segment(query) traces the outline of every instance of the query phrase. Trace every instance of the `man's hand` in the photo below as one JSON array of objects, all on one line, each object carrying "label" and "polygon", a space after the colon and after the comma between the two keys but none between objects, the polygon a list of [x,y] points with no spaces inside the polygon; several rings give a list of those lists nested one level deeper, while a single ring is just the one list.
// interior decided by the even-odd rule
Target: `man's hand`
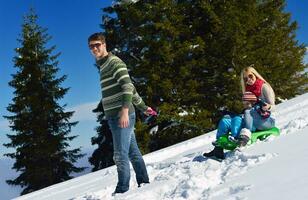
[{"label": "man's hand", "polygon": [[120,111],[119,126],[121,128],[127,128],[129,125],[129,121],[128,110],[130,110],[126,107],[122,107],[122,110]]}]

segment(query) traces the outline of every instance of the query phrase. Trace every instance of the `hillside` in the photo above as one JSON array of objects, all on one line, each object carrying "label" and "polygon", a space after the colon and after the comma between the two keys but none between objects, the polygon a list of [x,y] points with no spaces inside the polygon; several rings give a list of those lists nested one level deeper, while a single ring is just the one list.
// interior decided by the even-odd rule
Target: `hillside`
[{"label": "hillside", "polygon": [[246,147],[240,152],[227,152],[227,157],[222,163],[202,157],[203,152],[212,149],[211,143],[214,139],[215,131],[149,154],[144,156],[150,177],[151,184],[138,188],[134,179],[134,175],[132,172],[131,188],[129,192],[111,198],[117,179],[116,168],[112,167],[82,176],[73,179],[17,198],[19,200],[36,200],[66,199],[83,200],[116,199],[152,200],[161,199],[216,199],[286,199],[308,199],[308,192],[305,188],[308,184],[308,133],[308,93],[277,105],[276,117],[278,126],[282,132],[280,137],[271,137],[262,142]]}]

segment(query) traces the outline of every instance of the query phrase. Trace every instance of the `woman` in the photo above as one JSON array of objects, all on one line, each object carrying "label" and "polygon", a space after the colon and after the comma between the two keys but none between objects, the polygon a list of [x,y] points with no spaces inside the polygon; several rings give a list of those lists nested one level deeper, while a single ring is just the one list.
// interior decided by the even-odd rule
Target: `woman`
[{"label": "woman", "polygon": [[252,92],[258,98],[257,102],[254,107],[249,108],[244,111],[244,127],[241,131],[240,136],[243,132],[250,138],[252,132],[259,130],[264,130],[269,129],[275,126],[275,120],[271,114],[275,107],[275,95],[273,90],[269,83],[252,67],[250,66],[242,70],[241,77],[241,83],[243,95],[246,92]]},{"label": "woman", "polygon": [[[273,90],[269,83],[265,81],[265,79],[251,66],[244,69],[241,74],[241,83],[243,95],[242,99],[245,109],[243,113],[243,121],[240,116],[231,117],[229,116],[225,116],[220,120],[217,131],[216,138],[217,139],[223,135],[231,131],[231,137],[228,138],[232,140],[237,140],[240,146],[245,146],[249,141],[251,136],[251,132],[258,130],[264,130],[269,129],[275,126],[275,121],[270,112],[274,109],[275,105],[275,95]],[[202,154],[206,157],[210,157],[214,156],[220,159],[224,159],[223,149],[214,143],[213,144],[215,147],[211,152]]]}]

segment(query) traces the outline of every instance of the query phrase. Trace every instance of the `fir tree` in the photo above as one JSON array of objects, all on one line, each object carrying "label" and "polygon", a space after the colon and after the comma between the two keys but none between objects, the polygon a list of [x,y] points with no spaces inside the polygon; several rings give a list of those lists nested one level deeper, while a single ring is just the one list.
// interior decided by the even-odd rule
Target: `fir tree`
[{"label": "fir tree", "polygon": [[[301,44],[295,39],[296,23],[290,20],[290,14],[284,11],[285,0],[228,0],[178,0],[174,1],[164,0],[142,0],[135,2],[118,0],[113,6],[104,9],[103,21],[102,26],[107,37],[107,46],[118,54],[128,65],[139,92],[151,106],[155,103],[152,100],[154,96],[159,96],[162,100],[160,107],[159,123],[171,122],[172,126],[155,136],[147,143],[161,147],[192,137],[215,128],[215,124],[221,117],[221,112],[225,110],[237,112],[242,111],[240,80],[239,76],[242,69],[253,64],[256,68],[273,87],[278,98],[290,98],[307,91],[307,73],[303,72],[307,65],[303,64],[305,45]],[[143,135],[139,132],[147,129],[141,127],[136,133]]]},{"label": "fir tree", "polygon": [[[192,11],[190,3],[185,1],[176,1],[160,0],[158,1],[139,1],[136,3],[120,3],[114,6],[105,9],[105,13],[116,13],[118,18],[114,18],[109,15],[104,15],[103,27],[105,30],[107,38],[107,44],[111,50],[116,49],[119,56],[125,60],[131,70],[131,74],[135,82],[137,89],[149,105],[155,107],[155,103],[152,99],[157,95],[162,101],[160,107],[160,116],[157,123],[162,124],[166,121],[175,121],[174,125],[167,129],[165,135],[175,136],[173,140],[178,142],[182,140],[193,137],[214,128],[210,117],[212,113],[200,105],[204,100],[205,96],[202,92],[208,86],[212,79],[200,79],[201,75],[198,73],[204,73],[203,67],[207,62],[202,58],[204,45],[200,34],[192,35],[190,34],[194,24],[188,13]],[[145,135],[137,128],[137,134]],[[195,131],[190,131],[193,126]],[[171,143],[165,145],[161,144],[159,146],[166,146]],[[151,143],[154,144],[153,137]],[[143,142],[139,140],[139,144]]]},{"label": "fir tree", "polygon": [[92,170],[92,171],[96,171],[100,169],[106,168],[112,165],[114,165],[113,156],[113,145],[112,134],[107,121],[104,116],[104,112],[103,107],[101,102],[100,102],[97,107],[97,108],[92,111],[97,114],[97,120],[100,124],[100,126],[96,127],[97,135],[97,136],[91,138],[92,145],[98,145],[98,148],[94,150],[93,154],[92,155],[89,159],[90,164],[94,166]]},{"label": "fir tree", "polygon": [[80,148],[69,150],[69,141],[73,140],[76,136],[69,136],[71,129],[78,122],[68,122],[74,112],[64,112],[64,106],[59,105],[58,101],[68,92],[68,88],[64,88],[59,85],[66,79],[66,75],[57,79],[56,75],[59,70],[57,59],[58,55],[51,55],[55,47],[47,48],[46,46],[50,38],[45,29],[41,28],[37,23],[37,16],[32,9],[31,12],[24,19],[20,41],[21,47],[15,49],[17,54],[14,59],[16,74],[12,75],[13,79],[8,84],[14,88],[14,96],[13,101],[6,109],[14,115],[4,117],[9,120],[11,129],[16,134],[8,134],[11,143],[3,144],[8,148],[15,148],[15,152],[5,154],[5,155],[16,160],[12,168],[19,173],[18,177],[13,180],[7,180],[7,183],[13,185],[19,185],[24,188],[21,194],[25,194],[72,178],[71,172],[80,172],[84,169],[74,166],[75,161],[83,156],[80,152]]},{"label": "fir tree", "polygon": [[[303,63],[303,59],[305,54],[305,45],[299,43],[296,39],[296,31],[298,27],[297,23],[290,20],[290,13],[284,12],[285,0],[274,1],[270,0],[262,1],[250,0],[236,1],[238,0],[226,1],[214,1],[210,4],[215,12],[214,15],[218,25],[216,31],[211,40],[206,43],[210,44],[207,54],[213,58],[222,61],[217,71],[221,76],[221,82],[217,81],[215,85],[222,89],[219,93],[223,100],[222,102],[226,107],[231,108],[235,106],[234,102],[239,102],[238,92],[239,84],[238,86],[240,70],[252,64],[273,87],[278,98],[290,98],[307,91],[307,85],[305,88],[305,83],[307,83],[307,74],[303,70],[308,66]],[[214,60],[209,57],[208,61]]]},{"label": "fir tree", "polygon": [[252,52],[254,59],[253,64],[255,64],[256,68],[261,71],[266,79],[270,82],[274,89],[277,97],[284,99],[293,97],[296,95],[304,93],[308,91],[307,84],[308,80],[307,73],[303,73],[307,66],[303,62],[306,50],[305,44],[300,44],[296,37],[296,31],[298,28],[297,22],[291,21],[291,14],[285,12],[285,0],[269,1],[261,1],[257,3],[258,9],[258,23],[254,30],[257,33],[253,35],[254,48]]}]

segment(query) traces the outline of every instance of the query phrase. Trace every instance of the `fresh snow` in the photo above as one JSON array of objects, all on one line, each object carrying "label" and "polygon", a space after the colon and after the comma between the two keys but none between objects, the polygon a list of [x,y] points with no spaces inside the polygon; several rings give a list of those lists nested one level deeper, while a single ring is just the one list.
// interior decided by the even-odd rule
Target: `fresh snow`
[{"label": "fresh snow", "polygon": [[112,167],[78,177],[20,197],[15,199],[22,200],[87,200],[129,199],[138,200],[180,200],[185,199],[194,200],[198,199],[225,200],[240,200],[244,199],[255,200],[263,199],[267,200],[288,200],[292,199],[303,200],[308,200],[308,133],[308,93],[279,104],[276,108],[276,123],[282,134],[278,137],[272,136],[251,146],[246,147],[240,151],[226,152],[226,158],[222,163],[202,157],[203,152],[209,151],[213,148],[211,144],[215,137],[215,130],[209,133],[143,156],[144,157],[150,178],[150,183],[138,189],[134,176],[133,169],[130,188],[128,192],[111,197],[111,194],[115,187],[117,180],[116,168]]}]

